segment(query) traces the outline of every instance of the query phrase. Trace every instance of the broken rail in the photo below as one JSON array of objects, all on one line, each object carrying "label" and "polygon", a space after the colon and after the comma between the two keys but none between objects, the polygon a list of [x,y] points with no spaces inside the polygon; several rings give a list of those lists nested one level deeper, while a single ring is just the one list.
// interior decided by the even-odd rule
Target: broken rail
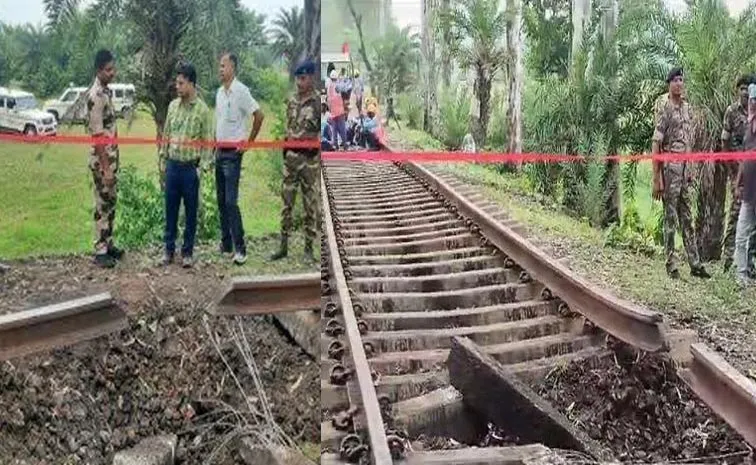
[{"label": "broken rail", "polygon": [[97,338],[127,328],[126,314],[116,303],[109,293],[96,295],[33,309],[8,314],[0,316],[0,361],[12,359],[62,347]]},{"label": "broken rail", "polygon": [[[465,198],[440,178],[422,166],[412,162],[400,164],[454,205],[462,215],[472,220],[480,229],[481,234],[530,273],[569,305],[603,330],[634,347],[650,352],[662,352],[670,349],[662,322],[662,315],[611,295],[595,287],[544,253],[534,245]],[[740,373],[720,356],[704,344],[698,343],[690,345],[692,360],[689,366],[679,368],[678,375],[711,409],[743,437],[750,446],[756,447],[756,384]]]}]

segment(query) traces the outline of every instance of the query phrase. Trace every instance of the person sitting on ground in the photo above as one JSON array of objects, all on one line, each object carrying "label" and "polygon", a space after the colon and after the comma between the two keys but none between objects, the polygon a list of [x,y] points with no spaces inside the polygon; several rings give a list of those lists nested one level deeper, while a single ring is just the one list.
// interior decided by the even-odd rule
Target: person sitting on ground
[{"label": "person sitting on ground", "polygon": [[333,139],[333,129],[331,125],[331,119],[327,104],[323,103],[321,106],[321,151],[333,151],[333,147],[331,143]]},{"label": "person sitting on ground", "polygon": [[372,101],[367,107],[367,113],[362,122],[363,134],[365,138],[366,147],[376,149],[380,146],[379,142],[378,131],[380,126],[380,122],[377,113],[377,107]]},{"label": "person sitting on ground", "polygon": [[[748,240],[756,228],[756,160],[746,159],[740,165],[736,181],[737,188],[736,192],[741,204],[736,230],[734,261],[737,271],[738,282],[743,285],[750,285],[754,284],[753,277],[749,275],[748,252]],[[751,83],[748,88],[748,113],[743,145],[743,149],[747,152],[756,150],[756,84]]]}]

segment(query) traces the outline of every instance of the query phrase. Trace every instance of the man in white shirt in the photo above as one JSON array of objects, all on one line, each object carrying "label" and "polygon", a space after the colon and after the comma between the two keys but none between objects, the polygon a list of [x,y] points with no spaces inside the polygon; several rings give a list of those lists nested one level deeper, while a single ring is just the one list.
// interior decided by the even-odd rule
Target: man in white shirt
[{"label": "man in white shirt", "polygon": [[[235,252],[233,259],[235,264],[240,265],[246,262],[246,250],[242,220],[238,202],[238,195],[243,149],[238,148],[247,141],[253,142],[259,133],[264,117],[259,105],[251,95],[249,89],[237,79],[235,73],[238,66],[238,58],[232,53],[225,53],[220,59],[220,77],[222,84],[216,94],[216,140],[225,145],[216,150],[216,188],[221,227],[221,253],[230,255]],[[250,132],[248,122],[253,117],[252,127]]]}]

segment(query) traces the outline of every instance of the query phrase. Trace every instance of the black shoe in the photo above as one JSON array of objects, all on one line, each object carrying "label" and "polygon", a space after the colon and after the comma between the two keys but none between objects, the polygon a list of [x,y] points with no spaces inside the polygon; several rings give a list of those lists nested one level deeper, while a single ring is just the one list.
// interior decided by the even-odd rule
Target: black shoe
[{"label": "black shoe", "polygon": [[120,260],[123,256],[124,255],[124,251],[114,246],[111,246],[108,250],[107,254],[111,257],[116,260]]},{"label": "black shoe", "polygon": [[672,279],[680,279],[680,274],[678,270],[676,269],[672,270],[667,272],[668,276]]},{"label": "black shoe", "polygon": [[727,273],[731,268],[733,264],[733,260],[731,259],[727,259],[724,261],[723,268],[724,272]]},{"label": "black shoe", "polygon": [[102,268],[112,268],[116,266],[116,260],[111,256],[106,253],[104,254],[99,254],[95,255],[94,264]]},{"label": "black shoe", "polygon": [[698,277],[703,279],[707,279],[711,278],[711,275],[707,272],[703,266],[699,266],[691,269],[691,276]]}]

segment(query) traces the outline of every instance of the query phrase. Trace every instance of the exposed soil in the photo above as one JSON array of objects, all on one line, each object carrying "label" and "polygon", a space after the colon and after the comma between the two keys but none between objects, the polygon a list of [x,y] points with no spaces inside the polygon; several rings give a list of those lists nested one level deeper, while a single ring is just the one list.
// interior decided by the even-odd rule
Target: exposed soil
[{"label": "exposed soil", "polygon": [[[244,426],[254,426],[256,417],[250,410],[262,411],[263,403],[239,349],[229,336],[228,319],[206,317],[221,346],[221,351],[241,384],[240,390],[213,344],[203,322],[206,304],[219,290],[228,268],[213,262],[201,262],[192,270],[155,267],[153,254],[132,254],[117,269],[105,271],[94,268],[89,257],[36,260],[8,263],[10,269],[0,274],[0,314],[105,291],[111,292],[129,315],[129,330],[74,346],[0,364],[0,455],[3,463],[26,464],[111,464],[114,453],[155,434],[175,434],[179,437],[177,464],[202,464],[221,443]],[[286,434],[298,443],[315,442],[319,435],[319,386],[317,365],[281,333],[269,317],[243,318],[244,328],[273,417]],[[219,463],[239,463],[230,451],[221,455]]]},{"label": "exposed soil", "polygon": [[[681,460],[721,456],[749,450],[738,434],[712,413],[677,376],[672,361],[661,356],[646,354],[637,355],[624,348],[618,348],[615,357],[590,363],[573,363],[547,377],[538,388],[539,393],[593,438],[611,447],[619,460],[649,463],[667,460]],[[707,463],[743,463],[743,455],[736,458],[711,460]]]}]

